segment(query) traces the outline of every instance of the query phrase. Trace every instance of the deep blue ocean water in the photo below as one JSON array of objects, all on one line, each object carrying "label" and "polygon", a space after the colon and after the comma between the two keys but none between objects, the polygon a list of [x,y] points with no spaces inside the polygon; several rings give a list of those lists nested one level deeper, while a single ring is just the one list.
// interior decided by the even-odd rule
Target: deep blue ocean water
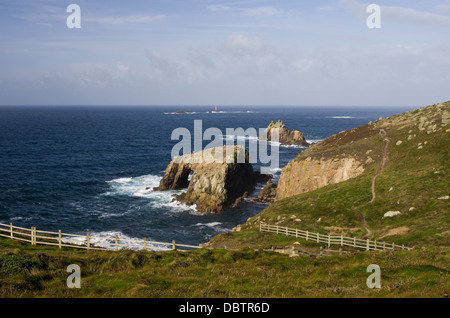
[{"label": "deep blue ocean water", "polygon": [[[91,106],[75,107],[13,106],[0,108],[0,223],[10,223],[23,227],[35,226],[39,229],[84,235],[88,230],[93,236],[112,237],[116,234],[124,238],[134,238],[190,244],[204,243],[216,234],[229,231],[263,209],[266,205],[246,201],[236,209],[228,209],[220,213],[204,214],[196,212],[193,208],[172,202],[171,194],[181,191],[153,192],[145,188],[157,186],[171,158],[171,149],[178,141],[171,141],[172,130],[179,127],[185,127],[193,133],[194,119],[201,119],[203,128],[218,127],[225,135],[226,128],[264,128],[272,121],[282,120],[288,128],[302,131],[308,141],[318,141],[344,130],[350,129],[384,117],[403,112],[412,108],[360,107],[220,107],[220,113],[208,113],[213,107],[121,107]],[[276,179],[282,167],[305,148],[280,147],[280,169],[273,170]],[[175,114],[178,109],[195,111],[191,114]]]}]

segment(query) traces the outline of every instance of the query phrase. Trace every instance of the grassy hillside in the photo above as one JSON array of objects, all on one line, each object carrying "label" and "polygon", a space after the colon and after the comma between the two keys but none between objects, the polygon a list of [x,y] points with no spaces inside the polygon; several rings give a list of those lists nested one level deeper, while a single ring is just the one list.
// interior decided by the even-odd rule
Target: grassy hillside
[{"label": "grassy hillside", "polygon": [[[377,121],[377,122],[335,135],[310,148],[297,156],[293,162],[309,157],[319,157],[338,158],[348,153],[366,163],[364,173],[356,178],[276,201],[240,227],[240,231],[217,236],[211,242],[211,246],[243,247],[248,246],[266,247],[272,245],[281,245],[295,241],[295,238],[281,238],[276,235],[258,233],[259,222],[263,222],[318,232],[325,234],[339,234],[388,241],[415,247],[428,246],[450,246],[450,201],[447,197],[450,193],[449,169],[450,165],[450,128],[445,119],[450,110],[449,102],[423,108]],[[375,198],[372,203],[371,183],[381,164],[384,145],[380,130],[385,131],[388,140],[384,170],[375,178]],[[391,217],[383,217],[387,211],[398,211],[402,214]],[[367,161],[369,155],[373,161]]]},{"label": "grassy hillside", "polygon": [[[448,273],[449,255],[448,250],[440,248],[419,249],[414,251],[362,253],[346,257],[340,256],[317,258],[295,257],[248,249],[236,251],[220,249],[209,250],[203,249],[187,252],[153,252],[113,251],[97,252],[40,247],[0,238],[0,297],[119,297],[222,298],[335,297],[448,297],[449,287]],[[66,285],[67,274],[66,269],[69,264],[78,264],[81,270],[81,288],[69,289]],[[381,269],[381,289],[369,289],[365,283],[369,275],[366,271],[369,264],[378,264]]]}]

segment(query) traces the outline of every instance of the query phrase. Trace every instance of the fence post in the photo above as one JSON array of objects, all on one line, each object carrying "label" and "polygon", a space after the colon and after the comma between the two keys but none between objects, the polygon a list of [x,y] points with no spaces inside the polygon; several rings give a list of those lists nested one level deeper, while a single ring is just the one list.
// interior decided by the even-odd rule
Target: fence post
[{"label": "fence post", "polygon": [[58,233],[59,248],[61,249],[62,245],[62,233],[60,229],[58,232]]},{"label": "fence post", "polygon": [[295,235],[297,239],[298,237],[298,228],[295,229],[296,233]]},{"label": "fence post", "polygon": [[366,242],[366,250],[369,251],[369,239],[367,239]]},{"label": "fence post", "polygon": [[308,240],[309,233],[307,229],[306,234],[306,240]]},{"label": "fence post", "polygon": [[13,225],[14,224],[10,223],[10,238],[13,239],[14,238],[13,233]]},{"label": "fence post", "polygon": [[33,245],[33,227],[31,227],[30,234],[30,244]]},{"label": "fence post", "polygon": [[354,237],[354,247],[356,247],[356,237]]},{"label": "fence post", "polygon": [[396,249],[395,248],[395,244],[393,242],[392,244],[392,250]]},{"label": "fence post", "polygon": [[330,249],[331,243],[331,237],[329,233],[328,238],[328,246]]},{"label": "fence post", "polygon": [[90,247],[90,234],[91,233],[87,232],[87,248],[89,251]]},{"label": "fence post", "polygon": [[383,242],[383,251],[384,251],[386,246],[386,242],[384,240]]},{"label": "fence post", "polygon": [[115,238],[115,249],[117,252],[118,248],[118,236],[116,233]]},{"label": "fence post", "polygon": [[260,220],[259,230],[261,233],[262,229],[262,223]]},{"label": "fence post", "polygon": [[176,244],[174,239],[172,242],[172,250],[176,250]]},{"label": "fence post", "polygon": [[341,235],[341,246],[343,246],[343,235]]},{"label": "fence post", "polygon": [[285,231],[286,229],[285,234],[287,237],[288,235],[288,227],[285,227]]},{"label": "fence post", "polygon": [[144,238],[144,250],[147,251],[147,241],[145,237]]},{"label": "fence post", "polygon": [[279,234],[279,227],[280,226],[276,225],[276,234]]},{"label": "fence post", "polygon": [[31,230],[31,244],[33,245],[37,245],[35,244],[36,240],[36,236],[35,227],[32,227]]},{"label": "fence post", "polygon": [[377,248],[376,240],[374,242],[375,250],[376,252]]},{"label": "fence post", "polygon": [[319,233],[318,232],[316,233],[317,243],[319,243]]}]

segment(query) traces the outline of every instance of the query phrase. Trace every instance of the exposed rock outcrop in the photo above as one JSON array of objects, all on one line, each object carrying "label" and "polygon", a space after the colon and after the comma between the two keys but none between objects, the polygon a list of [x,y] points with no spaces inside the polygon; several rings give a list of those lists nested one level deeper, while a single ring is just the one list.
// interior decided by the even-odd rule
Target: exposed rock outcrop
[{"label": "exposed rock outcrop", "polygon": [[[227,206],[234,203],[236,199],[245,197],[245,193],[250,193],[255,187],[256,183],[268,177],[254,172],[249,159],[248,151],[243,146],[226,146],[222,147],[212,148],[175,158],[168,166],[162,179],[159,186],[154,188],[154,191],[161,191],[174,189],[187,188],[187,191],[177,196],[176,199],[189,205],[196,205],[196,209],[200,212],[220,212]],[[192,171],[190,181],[188,178]]]},{"label": "exposed rock outcrop", "polygon": [[305,140],[304,135],[300,131],[294,130],[289,130],[281,120],[279,120],[275,123],[271,122],[265,130],[263,135],[259,136],[259,139],[262,140],[272,141],[272,129],[277,128],[278,130],[279,138],[278,142],[285,145],[296,145],[306,147],[310,144]]},{"label": "exposed rock outcrop", "polygon": [[283,169],[278,183],[276,200],[310,191],[332,184],[338,183],[355,177],[364,172],[363,163],[350,156],[338,159],[327,159],[323,158],[313,159],[310,157],[300,161],[291,161]]},{"label": "exposed rock outcrop", "polygon": [[277,184],[275,184],[270,180],[269,180],[266,185],[260,192],[257,199],[253,201],[264,203],[269,203],[274,202],[276,196],[277,190]]}]

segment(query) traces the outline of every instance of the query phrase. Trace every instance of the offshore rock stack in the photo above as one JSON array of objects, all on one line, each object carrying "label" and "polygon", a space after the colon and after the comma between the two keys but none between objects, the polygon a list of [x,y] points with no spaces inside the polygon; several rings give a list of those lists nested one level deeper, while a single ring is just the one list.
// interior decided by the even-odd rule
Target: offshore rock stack
[{"label": "offshore rock stack", "polygon": [[[227,206],[235,203],[235,206],[254,189],[257,182],[266,181],[273,176],[269,175],[262,175],[254,171],[250,162],[248,151],[243,146],[225,146],[208,149],[179,157],[170,162],[165,171],[165,174],[161,181],[159,186],[152,189],[155,191],[161,191],[185,188],[187,187],[187,191],[179,195],[174,196],[176,200],[189,205],[195,205],[198,212],[220,212]],[[217,160],[217,156],[222,156],[223,160]]]}]

